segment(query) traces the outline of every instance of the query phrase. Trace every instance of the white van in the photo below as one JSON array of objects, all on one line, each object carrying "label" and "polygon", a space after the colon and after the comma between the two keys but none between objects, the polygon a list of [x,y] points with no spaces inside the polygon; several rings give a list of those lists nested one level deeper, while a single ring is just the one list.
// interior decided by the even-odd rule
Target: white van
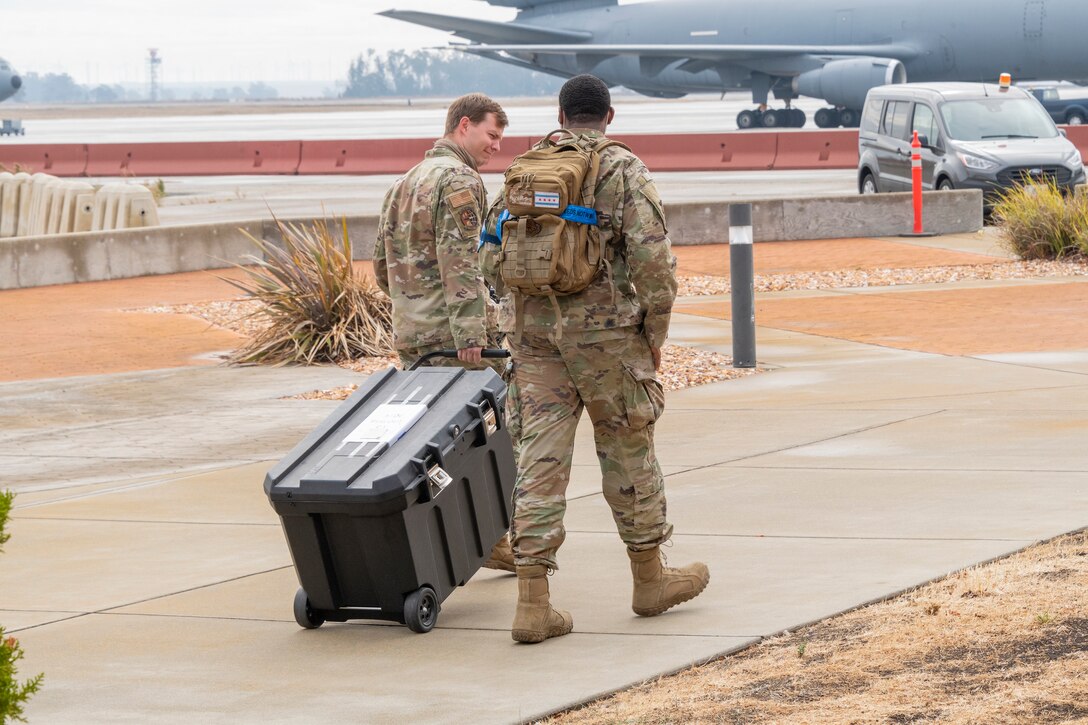
[{"label": "white van", "polygon": [[919,131],[924,189],[981,188],[988,207],[1002,191],[1026,180],[1050,180],[1066,192],[1085,182],[1085,172],[1080,152],[1054,124],[1049,115],[1032,95],[1019,88],[977,83],[910,83],[875,87],[867,95],[859,131],[858,183],[860,194],[911,190],[912,131]]}]

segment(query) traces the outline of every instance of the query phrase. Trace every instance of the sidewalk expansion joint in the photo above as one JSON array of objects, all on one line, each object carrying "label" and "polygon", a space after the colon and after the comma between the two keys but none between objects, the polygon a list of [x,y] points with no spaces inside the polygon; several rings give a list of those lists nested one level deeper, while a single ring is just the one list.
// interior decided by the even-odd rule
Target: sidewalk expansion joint
[{"label": "sidewalk expansion joint", "polygon": [[[1028,540],[1021,537],[1008,538],[1004,537],[975,537],[899,536],[858,536],[844,535],[840,536],[811,534],[756,534],[704,533],[686,531],[682,534],[673,534],[682,538],[721,539],[744,539],[755,540],[762,539],[795,540],[855,541],[944,542],[979,542],[1020,543]],[[606,536],[615,535],[615,531],[582,529],[566,529],[567,534],[600,535]]]},{"label": "sidewalk expansion joint", "polygon": [[[1008,360],[999,360],[977,355],[967,355],[966,357],[977,361],[1027,369],[1082,376],[1088,376],[1088,371],[1081,371],[1050,367],[1045,365],[1037,364],[1029,364],[1025,362],[1019,362]],[[1010,392],[1022,392],[1058,390],[1066,388],[1078,388],[1082,385],[1070,385],[1068,386],[1042,387],[1038,388],[1016,389]]]},{"label": "sidewalk expansion joint", "polygon": [[125,524],[181,525],[192,526],[232,526],[255,527],[280,527],[279,523],[273,522],[265,523],[257,522],[201,521],[155,520],[129,519],[97,518],[16,515],[12,518],[19,520],[32,521],[86,522]]},{"label": "sidewalk expansion joint", "polygon": [[[945,409],[927,411],[923,413],[854,429],[830,436],[807,441],[775,449],[768,450],[739,457],[693,467],[690,471],[702,470],[718,466],[724,466],[738,462],[762,457],[823,443],[904,423],[918,420],[949,412]],[[666,474],[670,476],[678,474]]]},{"label": "sidewalk expansion joint", "polygon": [[1087,469],[1053,469],[1035,468],[1025,469],[1003,468],[934,468],[912,467],[908,468],[888,467],[860,467],[832,466],[828,467],[810,466],[757,465],[733,466],[727,463],[711,465],[732,470],[758,470],[811,471],[876,472],[953,473],[1006,473],[1029,474],[1035,473],[1050,474],[1084,473]]},{"label": "sidewalk expansion joint", "polygon": [[115,610],[171,597],[243,580],[253,577],[293,568],[292,564],[281,566],[237,576],[180,590],[156,595],[135,601],[116,605],[93,611],[85,614],[100,614],[117,613]]}]

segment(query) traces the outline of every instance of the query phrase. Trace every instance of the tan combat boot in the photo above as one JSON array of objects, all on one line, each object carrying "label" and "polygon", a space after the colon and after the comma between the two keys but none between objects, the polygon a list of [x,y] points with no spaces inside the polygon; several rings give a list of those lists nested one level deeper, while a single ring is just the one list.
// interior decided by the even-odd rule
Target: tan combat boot
[{"label": "tan combat boot", "polygon": [[634,582],[632,605],[633,611],[640,616],[654,616],[662,613],[674,606],[698,596],[709,583],[709,570],[705,564],[698,562],[679,569],[665,566],[659,546],[645,551],[636,551],[628,550]]},{"label": "tan combat boot", "polygon": [[558,611],[551,607],[547,574],[547,567],[543,565],[517,566],[518,586],[519,593],[516,612],[512,628],[512,638],[516,641],[526,643],[538,643],[548,638],[562,636],[572,631],[573,625],[571,615],[564,611]]},{"label": "tan combat boot", "polygon": [[508,533],[493,547],[489,559],[483,564],[484,568],[505,571],[513,573],[517,571],[514,559],[514,555]]}]

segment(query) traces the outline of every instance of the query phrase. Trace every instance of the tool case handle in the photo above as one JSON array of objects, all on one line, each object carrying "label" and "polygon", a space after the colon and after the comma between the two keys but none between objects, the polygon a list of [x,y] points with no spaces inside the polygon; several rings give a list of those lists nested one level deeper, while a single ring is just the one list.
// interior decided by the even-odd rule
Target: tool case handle
[{"label": "tool case handle", "polygon": [[[411,371],[417,369],[424,363],[432,359],[440,357],[451,358],[456,358],[458,350],[453,349],[447,349],[426,354],[417,359],[407,370]],[[511,356],[508,350],[496,348],[486,348],[482,350],[482,358],[507,358]]]}]

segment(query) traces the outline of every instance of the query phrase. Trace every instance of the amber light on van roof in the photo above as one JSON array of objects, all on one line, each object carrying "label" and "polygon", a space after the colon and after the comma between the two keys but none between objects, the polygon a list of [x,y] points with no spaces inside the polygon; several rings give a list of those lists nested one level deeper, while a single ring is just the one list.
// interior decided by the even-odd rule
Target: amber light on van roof
[{"label": "amber light on van roof", "polygon": [[1006,90],[1010,87],[1011,83],[1011,74],[1006,72],[1007,73],[1001,73],[999,77],[999,86],[1002,91]]}]

